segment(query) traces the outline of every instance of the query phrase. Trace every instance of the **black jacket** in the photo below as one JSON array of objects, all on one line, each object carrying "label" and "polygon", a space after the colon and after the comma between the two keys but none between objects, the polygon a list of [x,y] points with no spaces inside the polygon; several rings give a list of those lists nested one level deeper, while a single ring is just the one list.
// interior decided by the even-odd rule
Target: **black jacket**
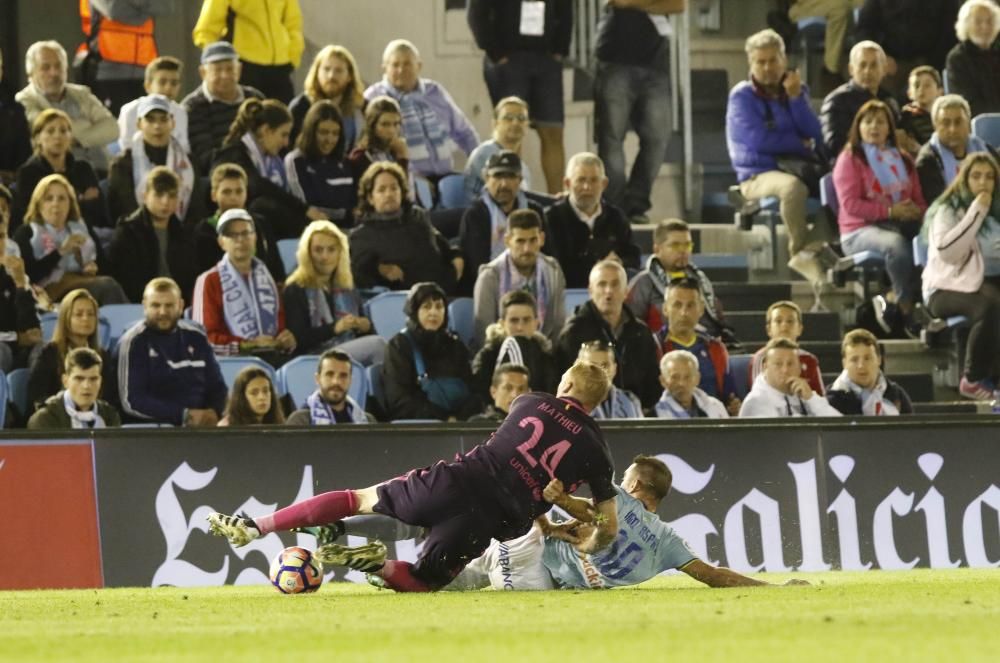
[{"label": "black jacket", "polygon": [[18,289],[13,279],[4,268],[0,266],[0,332],[23,332],[40,326],[39,321],[35,308],[35,301],[30,289]]},{"label": "black jacket", "polygon": [[[34,364],[30,367],[28,384],[29,412],[41,407],[46,400],[63,389],[61,378],[63,371],[63,365],[64,357],[60,356],[58,348],[54,342],[49,342],[43,347]],[[115,402],[110,396],[114,396],[117,365],[113,363],[109,353],[102,349],[97,350],[103,360],[102,369],[102,382],[100,398],[108,401]]]},{"label": "black jacket", "polygon": [[[849,416],[853,415],[862,416],[862,403],[860,397],[849,391],[832,390],[832,384],[826,387],[826,398],[830,405],[845,415]],[[913,414],[913,407],[909,396],[903,388],[893,381],[887,379],[887,386],[885,394],[886,399],[893,402],[899,410],[900,414]]]},{"label": "black jacket", "polygon": [[[535,391],[543,391],[554,394],[559,381],[555,355],[548,339],[539,332],[532,337],[515,337],[522,356],[522,363],[530,372],[530,390]],[[477,393],[485,399],[489,400],[489,391],[501,346],[506,340],[506,336],[488,334],[486,342],[473,359],[472,370]]]},{"label": "black jacket", "polygon": [[[195,165],[203,175],[208,175],[212,164],[213,151],[221,147],[238,112],[240,104],[231,104],[216,100],[211,101],[205,96],[202,85],[200,85],[183,99],[182,104],[188,113],[188,135],[192,159]],[[248,86],[241,85],[245,98],[265,98],[259,90]]]},{"label": "black jacket", "polygon": [[[89,162],[76,158],[69,152],[66,157],[66,170],[63,174],[74,188],[78,199],[83,219],[89,228],[100,227],[114,227],[108,214],[106,202],[103,193],[94,199],[85,201],[78,198],[89,188],[99,188],[99,182],[96,173]],[[17,173],[10,227],[11,234],[21,225],[31,197],[36,186],[41,179],[55,172],[47,160],[36,153],[18,169]]]},{"label": "black jacket", "polygon": [[969,103],[973,117],[983,113],[1000,113],[1000,51],[994,43],[994,48],[983,50],[968,40],[957,45],[947,54],[946,71],[951,93],[958,94],[965,98]]},{"label": "black jacket", "polygon": [[[490,214],[485,202],[481,198],[474,201],[464,212],[460,224],[458,242],[465,263],[463,276],[459,285],[459,293],[468,296],[472,294],[480,266],[491,261],[491,225]],[[535,211],[542,220],[542,229],[549,238],[543,207],[528,198],[526,207]],[[553,255],[551,250],[546,246],[542,250],[549,255]]]},{"label": "black jacket", "polygon": [[888,55],[897,59],[926,59],[927,63],[939,70],[943,68],[946,54],[956,42],[955,24],[961,0],[866,0],[859,13],[855,34],[857,41],[872,40],[880,44]]},{"label": "black jacket", "polygon": [[573,317],[568,320],[559,338],[557,354],[559,370],[563,371],[575,362],[581,345],[586,341],[603,340],[614,345],[617,362],[617,374],[613,384],[636,393],[645,409],[653,407],[663,391],[659,381],[659,365],[660,353],[658,344],[648,327],[633,315],[627,306],[623,306],[623,325],[619,336],[615,337],[611,328],[601,316],[591,300],[578,307]]},{"label": "black jacket", "polygon": [[247,147],[241,142],[236,142],[217,151],[212,161],[212,169],[223,163],[234,163],[240,165],[248,174],[247,208],[267,218],[273,231],[279,239],[298,237],[309,221],[306,215],[308,206],[293,194],[260,174],[252,161]]},{"label": "black jacket", "polygon": [[[147,209],[143,206],[119,222],[114,233],[109,250],[112,274],[122,287],[131,302],[138,303],[142,301],[143,290],[148,282],[160,275],[157,270],[159,263],[159,246],[157,236]],[[184,301],[191,301],[191,295],[197,274],[192,256],[192,243],[181,221],[172,215],[167,228],[168,243],[166,255],[170,276],[179,284]]]},{"label": "black jacket", "polygon": [[[383,379],[387,408],[392,419],[446,419],[452,415],[463,421],[480,410],[482,404],[472,391],[463,406],[452,412],[447,412],[430,401],[419,385],[411,343],[404,334],[400,333],[388,341],[383,368]],[[446,331],[435,332],[432,344],[420,343],[427,373],[433,377],[458,377],[470,385],[472,378],[467,347],[453,334]]]},{"label": "black jacket", "polygon": [[5,177],[12,177],[17,170],[31,155],[30,129],[28,125],[24,107],[14,99],[14,92],[6,82],[0,82],[0,172],[9,173]]},{"label": "black jacket", "polygon": [[[943,162],[938,150],[929,142],[923,145],[918,153],[915,164],[920,182],[922,195],[929,205],[941,195],[950,183],[945,182],[942,174]],[[1000,160],[1000,154],[991,146],[987,144],[987,149],[995,160]]]},{"label": "black jacket", "polygon": [[[422,208],[406,205],[400,215],[388,218],[377,215],[369,215],[360,219],[360,224],[350,232],[351,266],[357,288],[370,288],[374,286],[383,286],[395,290],[404,290],[416,283],[424,281],[435,281],[447,292],[454,292],[456,280],[454,268],[450,262],[456,254],[447,241],[431,224],[427,213]],[[400,282],[385,281],[378,270],[378,264],[396,264],[402,269],[405,278]]]},{"label": "black jacket", "polygon": [[559,261],[566,279],[566,288],[587,288],[589,279],[589,273],[594,264],[613,251],[621,258],[626,268],[636,269],[640,268],[640,248],[633,242],[631,226],[622,211],[606,201],[602,201],[602,213],[594,220],[593,232],[577,215],[567,197],[546,209],[545,213],[550,233],[546,235],[546,248]]},{"label": "black jacket", "polygon": [[573,0],[551,0],[545,3],[544,32],[542,36],[525,36],[520,34],[521,0],[468,0],[467,20],[478,47],[485,51],[490,60],[495,61],[516,51],[527,51],[566,56],[569,52],[573,26]]},{"label": "black jacket", "polygon": [[820,113],[824,143],[829,152],[831,159],[836,159],[847,141],[849,130],[858,111],[865,102],[876,98],[886,103],[892,111],[894,121],[898,126],[900,119],[900,108],[898,102],[887,90],[880,88],[875,96],[851,80],[830,92],[823,101]]},{"label": "black jacket", "polygon": [[[115,223],[137,210],[140,205],[136,198],[133,168],[133,151],[129,149],[111,160],[109,168],[107,205],[110,217]],[[183,221],[202,218],[206,212],[206,202],[207,198],[201,178],[195,177],[189,203]]]}]

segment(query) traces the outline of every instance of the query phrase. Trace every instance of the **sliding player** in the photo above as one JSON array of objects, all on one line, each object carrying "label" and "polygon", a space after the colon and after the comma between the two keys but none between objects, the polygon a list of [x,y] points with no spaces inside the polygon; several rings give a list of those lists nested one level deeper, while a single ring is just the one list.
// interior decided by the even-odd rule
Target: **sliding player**
[{"label": "sliding player", "polygon": [[429,530],[417,562],[387,561],[385,546],[379,541],[353,548],[331,543],[317,548],[316,557],[324,564],[342,565],[379,576],[387,587],[400,591],[434,591],[447,585],[472,560],[483,554],[492,539],[505,540],[525,535],[535,519],[550,509],[542,490],[556,478],[572,493],[585,482],[595,499],[596,525],[577,546],[590,554],[604,548],[614,540],[618,526],[611,456],[601,431],[588,413],[604,400],[610,385],[606,373],[593,363],[578,361],[564,373],[555,397],[540,393],[523,394],[513,402],[509,415],[488,441],[451,463],[442,462],[365,489],[330,491],[267,515],[251,518],[213,513],[208,516],[211,532],[224,537],[238,547],[271,532],[331,523],[356,514],[380,513]]}]

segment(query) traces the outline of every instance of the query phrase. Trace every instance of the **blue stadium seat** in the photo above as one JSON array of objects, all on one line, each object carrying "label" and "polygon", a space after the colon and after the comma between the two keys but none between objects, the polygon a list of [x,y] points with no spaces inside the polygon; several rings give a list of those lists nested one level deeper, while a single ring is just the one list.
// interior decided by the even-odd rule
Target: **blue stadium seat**
[{"label": "blue stadium seat", "polygon": [[440,198],[440,207],[444,209],[454,209],[467,207],[470,203],[467,198],[464,187],[464,176],[456,173],[444,176],[438,183],[438,187]]},{"label": "blue stadium seat", "polygon": [[736,394],[741,400],[745,398],[750,388],[750,375],[753,354],[735,354],[729,356],[730,370],[733,377]]},{"label": "blue stadium seat", "polygon": [[[302,355],[286,363],[277,372],[277,389],[279,393],[288,394],[296,408],[306,407],[306,400],[317,388],[315,376],[319,355]],[[363,409],[366,404],[369,388],[366,370],[360,363],[352,359],[352,378],[349,394]]]},{"label": "blue stadium seat", "polygon": [[386,405],[384,389],[382,377],[382,363],[374,363],[366,369],[369,386],[369,392],[382,407],[383,411],[386,410]]},{"label": "blue stadium seat", "polygon": [[455,332],[467,347],[472,348],[475,340],[474,300],[469,297],[460,297],[453,300],[448,306],[449,326],[451,330]]},{"label": "blue stadium seat", "polygon": [[565,309],[567,318],[571,317],[574,313],[577,307],[585,303],[589,300],[589,291],[585,288],[567,288],[565,291]]},{"label": "blue stadium seat", "polygon": [[26,417],[30,408],[28,393],[28,384],[30,372],[28,368],[20,368],[12,371],[6,375],[5,383],[7,391],[7,398],[4,403],[8,400],[14,404],[20,414]]},{"label": "blue stadium seat", "polygon": [[109,335],[109,346],[113,347],[121,337],[125,331],[138,322],[144,320],[144,313],[142,304],[109,304],[101,307],[99,311],[100,319],[108,321]]},{"label": "blue stadium seat", "polygon": [[290,275],[297,266],[297,260],[296,255],[299,239],[284,239],[278,240],[277,245],[279,256],[283,264],[286,274]]},{"label": "blue stadium seat", "polygon": [[1000,147],[1000,113],[986,113],[976,116],[972,121],[972,133],[994,147]]},{"label": "blue stadium seat", "polygon": [[413,177],[415,191],[414,192],[417,204],[427,210],[433,209],[433,196],[430,184],[427,180],[421,177]]},{"label": "blue stadium seat", "polygon": [[376,333],[388,340],[397,333],[405,326],[406,318],[403,309],[407,295],[406,291],[390,291],[379,294],[366,302],[367,316],[372,322]]},{"label": "blue stadium seat", "polygon": [[266,372],[275,386],[276,394],[281,395],[281,390],[278,384],[274,368],[269,364],[260,358],[249,356],[239,356],[225,357],[217,357],[218,363],[227,388],[231,389],[237,375],[241,371],[245,368],[252,367],[260,368]]}]

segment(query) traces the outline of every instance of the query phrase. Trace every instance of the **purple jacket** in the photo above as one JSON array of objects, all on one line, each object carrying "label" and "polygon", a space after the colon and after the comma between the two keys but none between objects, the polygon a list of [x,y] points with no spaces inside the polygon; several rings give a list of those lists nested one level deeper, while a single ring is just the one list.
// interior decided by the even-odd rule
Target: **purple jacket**
[{"label": "purple jacket", "polygon": [[453,169],[451,155],[456,144],[468,156],[480,143],[478,134],[444,87],[432,80],[421,78],[413,91],[405,93],[393,87],[384,78],[365,89],[364,96],[367,101],[382,94],[390,96],[400,104],[402,115],[402,127],[409,154],[409,166],[412,173],[423,176],[449,174]]},{"label": "purple jacket", "polygon": [[776,158],[780,155],[800,155],[807,157],[812,152],[804,145],[803,140],[813,139],[816,145],[823,145],[820,121],[810,106],[808,88],[804,85],[799,96],[793,99],[783,96],[779,98],[769,98],[750,81],[742,81],[731,90],[727,104],[726,121],[726,132],[728,151],[739,181],[744,181],[760,173],[777,170]]}]

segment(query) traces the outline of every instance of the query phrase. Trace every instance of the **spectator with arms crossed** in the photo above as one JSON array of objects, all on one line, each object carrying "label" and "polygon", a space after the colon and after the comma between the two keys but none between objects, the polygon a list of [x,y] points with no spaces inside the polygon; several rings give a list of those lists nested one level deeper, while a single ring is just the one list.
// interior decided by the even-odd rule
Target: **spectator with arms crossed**
[{"label": "spectator with arms crossed", "polygon": [[596,526],[577,546],[581,552],[594,553],[610,545],[618,532],[617,508],[610,451],[596,422],[586,413],[603,401],[610,383],[604,370],[591,364],[577,362],[563,376],[555,397],[539,393],[526,394],[516,399],[508,416],[486,443],[476,447],[451,464],[443,462],[364,489],[327,492],[272,513],[251,518],[213,513],[208,516],[211,533],[226,537],[232,545],[242,546],[271,532],[332,523],[357,514],[377,513],[430,529],[416,563],[386,560],[386,548],[380,541],[352,549],[338,544],[324,544],[314,553],[322,564],[344,565],[374,575],[380,584],[398,591],[434,592],[450,583],[468,563],[483,553],[493,539],[504,541],[527,534],[535,519],[549,511],[550,503],[543,496],[543,488],[557,478],[570,494],[586,482],[593,496]]},{"label": "spectator with arms crossed", "polygon": [[227,389],[210,344],[202,328],[182,318],[183,304],[179,287],[171,279],[159,277],[148,283],[143,294],[144,320],[126,331],[115,350],[120,401],[125,415],[136,420],[197,427],[216,425],[226,403]]}]

